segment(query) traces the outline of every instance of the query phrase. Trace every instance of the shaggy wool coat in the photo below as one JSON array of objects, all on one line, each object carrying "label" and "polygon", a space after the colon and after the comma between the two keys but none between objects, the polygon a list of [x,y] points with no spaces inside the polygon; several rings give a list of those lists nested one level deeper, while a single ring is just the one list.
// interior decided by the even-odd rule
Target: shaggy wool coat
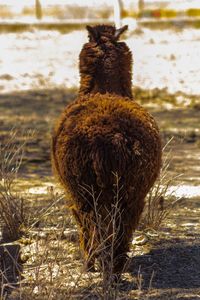
[{"label": "shaggy wool coat", "polygon": [[99,26],[87,27],[89,35],[89,42],[84,45],[80,55],[80,73],[81,77],[79,95],[75,101],[66,107],[57,124],[54,132],[52,147],[52,158],[54,170],[71,201],[70,207],[79,227],[80,235],[80,242],[88,265],[91,269],[96,258],[103,257],[105,265],[109,266],[111,262],[109,255],[112,249],[113,264],[112,271],[121,274],[126,260],[126,254],[129,248],[133,232],[138,224],[144,205],[145,197],[157,178],[161,164],[161,142],[158,127],[153,117],[133,99],[131,78],[132,70],[132,55],[126,44],[118,41],[120,34],[128,28],[123,27],[117,31],[114,26]]}]

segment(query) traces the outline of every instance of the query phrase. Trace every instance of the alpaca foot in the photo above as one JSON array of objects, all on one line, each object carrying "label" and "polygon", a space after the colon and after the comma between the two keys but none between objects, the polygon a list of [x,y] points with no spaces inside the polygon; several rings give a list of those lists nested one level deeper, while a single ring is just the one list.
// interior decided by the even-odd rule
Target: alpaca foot
[{"label": "alpaca foot", "polygon": [[116,274],[120,274],[126,272],[126,271],[128,267],[129,260],[129,256],[125,253],[124,254],[117,257],[114,264],[113,273]]}]

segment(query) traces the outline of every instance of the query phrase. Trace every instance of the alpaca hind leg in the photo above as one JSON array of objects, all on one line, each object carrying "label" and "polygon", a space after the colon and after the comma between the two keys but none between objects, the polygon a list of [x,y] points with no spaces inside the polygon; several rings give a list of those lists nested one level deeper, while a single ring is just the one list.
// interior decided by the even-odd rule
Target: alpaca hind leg
[{"label": "alpaca hind leg", "polygon": [[84,259],[85,263],[84,268],[86,272],[90,271],[91,272],[95,272],[95,266],[94,268],[95,260],[95,255],[92,241],[91,240],[90,234],[89,234],[88,230],[84,230],[84,228],[80,238],[81,242],[81,247],[84,255]]},{"label": "alpaca hind leg", "polygon": [[132,237],[132,231],[133,233],[132,226],[124,226],[122,223],[116,242],[113,255],[113,273],[117,274],[121,274],[121,273],[126,271],[128,261],[129,257],[128,257],[127,253],[129,250]]},{"label": "alpaca hind leg", "polygon": [[85,271],[95,271],[94,265],[95,261],[95,258],[93,254],[93,244],[91,240],[91,235],[88,224],[89,222],[89,218],[86,214],[81,211],[74,208],[72,210],[73,215],[79,228],[80,247],[83,254],[85,265],[84,263],[84,267]]},{"label": "alpaca hind leg", "polygon": [[94,272],[95,271],[95,267],[94,267],[96,255],[95,246],[96,242],[95,237],[96,237],[95,226],[92,226],[93,223],[92,222],[90,218],[91,217],[87,215],[83,220],[83,225],[81,231],[81,247],[83,251],[84,255],[85,265],[85,270],[88,271]]}]

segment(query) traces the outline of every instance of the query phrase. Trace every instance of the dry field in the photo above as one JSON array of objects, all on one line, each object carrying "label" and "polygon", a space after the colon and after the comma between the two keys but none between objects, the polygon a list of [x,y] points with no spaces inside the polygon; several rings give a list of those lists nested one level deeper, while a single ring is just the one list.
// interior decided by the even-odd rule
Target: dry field
[{"label": "dry field", "polygon": [[[85,273],[81,254],[79,250],[77,228],[67,208],[67,195],[63,195],[62,191],[52,175],[50,157],[51,134],[54,122],[66,104],[76,98],[78,80],[77,65],[77,52],[86,35],[81,35],[80,41],[74,36],[78,45],[71,45],[67,35],[61,38],[57,33],[53,33],[56,40],[52,40],[45,34],[47,40],[43,40],[43,32],[35,40],[35,32],[23,34],[18,37],[26,43],[17,43],[13,46],[14,34],[10,33],[2,51],[0,85],[1,90],[0,99],[0,224],[1,228],[0,257],[0,299],[44,300],[49,299],[119,299],[200,299],[200,293],[200,163],[200,129],[199,125],[200,107],[200,95],[197,75],[199,66],[195,61],[198,50],[199,33],[195,31],[193,41],[192,56],[188,56],[189,51],[186,47],[191,39],[180,39],[189,35],[187,29],[184,35],[177,33],[180,37],[179,42],[172,38],[171,51],[166,53],[169,42],[169,34],[162,38],[153,33],[153,37],[147,37],[149,32],[135,33],[135,69],[136,83],[144,88],[134,88],[135,99],[149,110],[159,123],[163,141],[163,169],[161,177],[147,198],[146,210],[137,231],[134,235],[131,249],[129,264],[119,283],[112,285],[106,281],[102,273]],[[60,48],[60,57],[56,58],[54,50],[45,56],[45,49],[50,47],[56,41]],[[187,57],[189,61],[188,73],[181,65]],[[139,48],[145,44],[144,57],[140,61]],[[149,71],[154,69],[153,63],[158,59],[158,63],[155,67],[155,73],[152,77]],[[134,40],[129,36],[126,41],[134,48]],[[64,41],[69,43],[65,50],[61,46]],[[171,93],[162,87],[167,85]],[[169,81],[174,67],[175,73]],[[144,66],[144,75],[140,72]],[[159,64],[165,67],[159,69]],[[76,50],[72,54],[73,46]],[[5,59],[7,52],[9,59]],[[173,81],[178,78],[177,84]],[[64,56],[67,62],[63,62]]]}]

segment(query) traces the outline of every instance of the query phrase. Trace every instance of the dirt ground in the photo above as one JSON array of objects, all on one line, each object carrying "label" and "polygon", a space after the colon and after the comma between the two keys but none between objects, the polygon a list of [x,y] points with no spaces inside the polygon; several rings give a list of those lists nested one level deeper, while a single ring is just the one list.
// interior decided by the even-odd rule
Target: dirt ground
[{"label": "dirt ground", "polygon": [[[158,231],[150,230],[145,230],[137,232],[147,239],[140,245],[133,245],[130,254],[130,266],[120,286],[119,299],[200,299],[200,226],[199,222],[200,216],[200,130],[199,125],[200,105],[200,98],[179,93],[171,95],[165,90],[154,89],[148,92],[135,87],[134,92],[136,100],[147,108],[157,120],[160,128],[163,140],[163,145],[173,137],[169,147],[172,159],[169,168],[169,177],[181,176],[174,180],[173,185],[178,187],[179,195],[174,195],[182,199]],[[32,202],[30,211],[35,212],[40,211],[42,207],[48,207],[50,200],[47,192],[53,185],[55,189],[56,183],[52,175],[50,159],[50,147],[51,133],[55,120],[66,104],[73,100],[76,96],[77,90],[53,89],[55,90],[35,90],[0,94],[1,113],[0,118],[0,143],[5,144],[11,129],[17,129],[20,133],[27,134],[31,130],[31,134],[26,147],[23,161],[19,173],[16,189],[24,194],[28,194]],[[72,289],[71,283],[64,287],[61,283],[56,286],[48,280],[48,284],[53,286],[53,292],[48,298],[43,295],[45,282],[44,278],[48,273],[45,267],[50,256],[59,258],[61,273],[58,277],[67,282],[69,275],[66,270],[72,270],[70,274],[80,272],[82,264],[78,247],[76,229],[72,220],[66,209],[64,199],[38,224],[35,223],[28,235],[19,242],[22,254],[26,257],[21,265],[26,284],[24,290],[25,295],[20,297],[18,289],[5,299],[98,299],[98,283],[91,284],[91,280],[83,280]],[[35,281],[37,276],[32,274],[40,260],[40,289]],[[6,263],[3,267],[2,258],[9,261],[9,254],[7,258],[2,253],[2,246],[0,246],[1,262],[1,268],[5,271]],[[187,99],[187,105],[180,104],[180,97]],[[16,143],[20,143],[22,138],[19,134]],[[58,233],[62,234],[62,238],[58,240]],[[185,194],[181,187],[187,188]],[[48,248],[44,245],[49,240]],[[16,284],[20,277],[16,276]],[[66,292],[70,288],[70,296]],[[28,289],[29,284],[33,290]],[[197,192],[193,195],[193,189]]]}]

